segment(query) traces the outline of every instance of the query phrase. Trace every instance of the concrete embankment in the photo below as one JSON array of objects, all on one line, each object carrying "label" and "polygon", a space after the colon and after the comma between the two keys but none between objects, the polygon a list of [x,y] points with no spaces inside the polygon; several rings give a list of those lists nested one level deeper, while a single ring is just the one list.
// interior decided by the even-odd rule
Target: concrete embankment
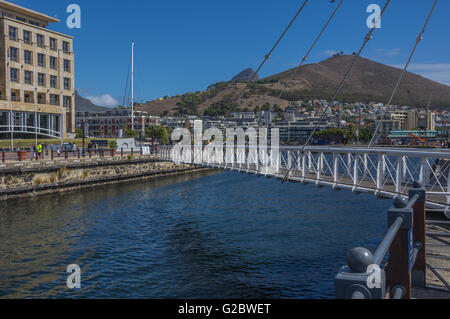
[{"label": "concrete embankment", "polygon": [[5,200],[22,197],[36,196],[45,194],[72,191],[78,189],[145,179],[182,174],[204,170],[204,168],[188,165],[180,165],[170,162],[163,162],[151,157],[142,156],[134,159],[109,158],[95,159],[82,159],[16,163],[0,168],[0,200]]}]

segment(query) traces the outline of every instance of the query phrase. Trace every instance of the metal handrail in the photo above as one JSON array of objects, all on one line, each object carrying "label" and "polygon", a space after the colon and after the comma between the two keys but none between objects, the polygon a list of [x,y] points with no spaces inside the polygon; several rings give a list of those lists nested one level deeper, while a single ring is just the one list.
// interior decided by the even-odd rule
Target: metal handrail
[{"label": "metal handrail", "polygon": [[374,255],[374,264],[378,265],[380,266],[388,252],[404,221],[403,217],[398,217],[394,223],[390,228],[385,236],[385,237],[377,249]]}]

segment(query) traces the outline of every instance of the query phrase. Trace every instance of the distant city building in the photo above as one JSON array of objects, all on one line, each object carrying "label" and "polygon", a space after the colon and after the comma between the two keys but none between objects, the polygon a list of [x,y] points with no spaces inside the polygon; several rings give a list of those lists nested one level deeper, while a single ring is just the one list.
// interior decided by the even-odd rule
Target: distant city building
[{"label": "distant city building", "polygon": [[[100,113],[78,112],[76,114],[76,125],[81,129],[86,122],[88,124],[89,136],[96,137],[120,137],[121,130],[128,129],[132,129],[132,117],[131,111],[128,110],[111,111]],[[161,124],[160,123],[160,119],[161,118],[149,115],[149,113],[142,111],[134,111],[134,129],[139,133],[144,134],[147,127]]]},{"label": "distant city building", "polygon": [[28,138],[35,135],[56,138],[67,137],[67,133],[75,133],[75,98],[73,38],[45,28],[51,23],[58,23],[58,19],[46,15],[5,1],[0,1],[0,25],[3,35],[0,39],[0,49],[2,53],[0,59],[0,136],[5,139],[12,134],[16,137]]}]

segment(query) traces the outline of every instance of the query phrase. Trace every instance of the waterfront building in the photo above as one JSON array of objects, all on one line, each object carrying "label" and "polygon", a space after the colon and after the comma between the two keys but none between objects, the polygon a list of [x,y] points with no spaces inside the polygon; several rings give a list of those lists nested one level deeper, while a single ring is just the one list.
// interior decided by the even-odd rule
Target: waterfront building
[{"label": "waterfront building", "polygon": [[75,98],[73,38],[46,28],[51,23],[58,23],[58,19],[46,15],[5,1],[0,1],[0,27],[3,33],[0,38],[0,138],[20,137],[25,138],[37,136],[41,137],[64,138],[75,132]]},{"label": "waterfront building", "polygon": [[[130,110],[113,110],[99,113],[81,112],[76,112],[76,126],[79,128],[83,128],[86,123],[88,126],[89,137],[120,137],[124,133],[124,129],[128,129],[131,130],[132,126],[132,118]],[[152,116],[147,112],[143,111],[134,111],[134,128],[138,133],[144,135],[147,127],[161,124],[160,123],[160,117]]]}]

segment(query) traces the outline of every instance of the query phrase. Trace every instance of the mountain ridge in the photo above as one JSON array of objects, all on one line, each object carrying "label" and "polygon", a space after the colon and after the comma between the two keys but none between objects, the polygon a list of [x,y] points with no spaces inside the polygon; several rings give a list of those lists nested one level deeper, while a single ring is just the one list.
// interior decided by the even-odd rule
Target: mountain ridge
[{"label": "mountain ridge", "polygon": [[[293,81],[292,76],[295,68],[291,69],[269,76],[250,84],[242,98],[237,99],[247,83],[229,81],[216,83],[204,91],[184,94],[161,101],[152,101],[138,108],[156,115],[169,114],[185,115],[193,112],[198,115],[209,114],[217,114],[217,110],[225,109],[229,112],[235,110],[250,110],[260,109],[268,105],[286,108],[293,101],[317,98],[330,99],[344,76],[354,57],[350,55],[338,55],[317,63],[307,64],[299,68],[298,73]],[[364,102],[387,103],[402,71],[403,70],[361,57],[356,62],[354,67],[337,98],[338,101],[347,102]],[[440,108],[450,107],[450,87],[410,72],[406,72],[404,77],[392,104],[397,105],[417,107],[425,107],[431,94],[433,95],[432,106]],[[277,98],[282,89],[284,93],[281,98]],[[210,112],[212,107],[215,112]]]}]

